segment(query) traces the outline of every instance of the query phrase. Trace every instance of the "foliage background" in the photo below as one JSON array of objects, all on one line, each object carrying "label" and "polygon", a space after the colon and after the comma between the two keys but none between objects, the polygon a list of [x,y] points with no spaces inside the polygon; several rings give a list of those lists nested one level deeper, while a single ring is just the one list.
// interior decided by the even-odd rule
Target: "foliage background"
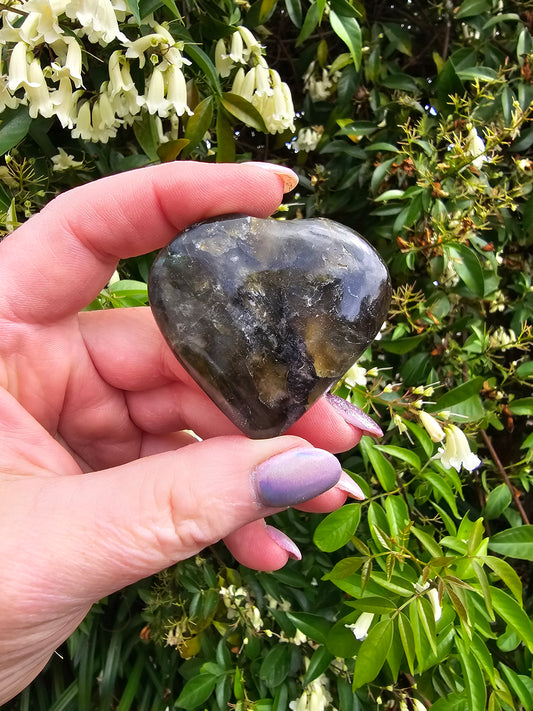
[{"label": "foliage background", "polygon": [[[531,451],[533,447],[533,366],[529,358],[532,319],[531,252],[533,237],[533,127],[531,123],[533,2],[515,0],[406,1],[326,0],[190,1],[130,0],[121,15],[127,31],[147,35],[151,17],[165,23],[192,64],[187,68],[188,113],[165,136],[146,107],[103,142],[77,138],[53,116],[29,116],[22,88],[13,93],[20,100],[0,114],[0,207],[5,231],[9,231],[62,190],[108,174],[164,160],[267,160],[293,166],[300,175],[300,189],[289,198],[283,217],[326,215],[361,231],[388,261],[396,293],[382,335],[362,357],[359,370],[339,384],[337,393],[370,411],[386,432],[379,444],[364,438],[360,446],[342,456],[342,463],[368,495],[365,504],[349,504],[326,518],[290,511],[275,520],[302,548],[304,559],[270,575],[239,569],[221,547],[100,603],[34,684],[7,707],[11,709],[200,709],[251,708],[261,711],[416,709],[533,709],[532,562],[533,552]],[[294,126],[273,126],[270,107],[235,94],[232,80],[216,73],[216,41],[230,36],[242,24],[259,37],[268,63],[290,87],[295,109]],[[483,464],[473,471],[444,467],[419,417],[423,410],[464,430]],[[92,308],[131,306],[147,302],[145,283],[152,255],[120,265],[120,279],[103,292]],[[97,98],[103,69],[116,45],[109,43],[83,57],[87,93]],[[14,46],[4,23],[1,55],[6,66]],[[78,164],[54,171],[60,147]],[[28,3],[12,2],[11,9],[24,10]]]}]

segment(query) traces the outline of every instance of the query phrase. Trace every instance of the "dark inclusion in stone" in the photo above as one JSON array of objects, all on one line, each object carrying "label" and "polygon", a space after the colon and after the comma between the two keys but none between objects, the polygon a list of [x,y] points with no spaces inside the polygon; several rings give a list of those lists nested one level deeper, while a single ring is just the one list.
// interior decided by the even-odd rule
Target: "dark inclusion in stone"
[{"label": "dark inclusion in stone", "polygon": [[150,303],[156,322],[180,362],[218,407],[250,438],[274,437],[287,429],[352,366],[378,333],[389,307],[391,288],[386,266],[371,246],[355,232],[326,218],[286,221],[239,216],[229,216],[193,225],[177,236],[156,258],[149,280]]}]

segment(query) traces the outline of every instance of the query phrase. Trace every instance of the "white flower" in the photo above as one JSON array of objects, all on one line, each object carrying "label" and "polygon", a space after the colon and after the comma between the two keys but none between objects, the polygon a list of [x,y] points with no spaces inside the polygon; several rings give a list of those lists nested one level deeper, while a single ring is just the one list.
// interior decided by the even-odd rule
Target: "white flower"
[{"label": "white flower", "polygon": [[297,140],[295,146],[296,151],[310,152],[315,150],[321,138],[321,133],[312,127],[306,127],[299,130]]},{"label": "white flower", "polygon": [[61,172],[73,168],[77,168],[83,166],[83,161],[76,161],[72,155],[68,154],[61,148],[59,148],[59,154],[55,155],[51,159],[53,163],[53,171]]},{"label": "white flower", "polygon": [[345,375],[343,379],[348,386],[352,388],[356,386],[356,385],[365,386],[367,382],[366,374],[366,370],[360,366],[355,363],[348,371]]},{"label": "white flower", "polygon": [[167,37],[159,33],[153,33],[139,38],[133,42],[127,41],[123,43],[126,48],[126,58],[131,59],[138,59],[140,68],[144,67],[146,59],[145,58],[144,53],[149,50],[153,50],[160,47],[163,50],[168,50],[170,47]]},{"label": "white flower", "polygon": [[244,63],[244,55],[243,57],[244,48],[243,39],[241,34],[239,31],[235,31],[231,37],[231,47],[230,51],[229,56],[235,63]]},{"label": "white flower", "polygon": [[[225,78],[229,76],[234,66],[234,62],[230,55],[227,54],[224,41],[221,37],[218,41],[215,48],[215,67],[218,74],[223,78]],[[241,71],[243,71],[241,67]]]},{"label": "white flower", "polygon": [[[408,430],[401,416],[396,413],[393,416],[393,422],[396,426],[397,427],[400,434],[406,433]],[[384,388],[384,392],[386,392],[386,388]]]},{"label": "white flower", "polygon": [[28,76],[29,82],[26,90],[29,106],[29,114],[31,118],[36,118],[39,113],[45,118],[49,118],[55,114],[54,105],[39,61],[36,57],[30,64],[28,68]]},{"label": "white flower", "polygon": [[99,43],[104,46],[117,39],[124,43],[127,43],[127,38],[119,29],[117,18],[113,6],[109,0],[69,0],[66,7],[66,13],[69,18],[78,21],[80,28],[77,33],[81,35],[87,35],[88,41],[94,44]]},{"label": "white flower", "polygon": [[189,108],[187,104],[187,89],[185,77],[180,67],[174,65],[170,65],[165,72],[165,76],[167,87],[167,101],[174,109],[176,115],[181,116],[186,112],[191,116],[193,112]]},{"label": "white flower", "polygon": [[374,617],[374,613],[367,612],[363,612],[359,617],[355,623],[351,624],[347,624],[344,626],[352,631],[356,639],[360,641],[364,640],[368,635],[368,631],[372,622]]},{"label": "white flower", "polygon": [[63,31],[59,24],[58,17],[66,11],[67,0],[30,0],[24,4],[24,9],[28,14],[19,29],[20,37],[29,44],[34,46],[43,42],[47,44],[52,44],[58,40],[63,38]]},{"label": "white flower", "polygon": [[434,616],[435,623],[439,621],[442,615],[442,606],[439,599],[439,594],[437,588],[432,588],[427,591],[427,596],[432,607]]},{"label": "white flower", "polygon": [[1,114],[6,108],[13,109],[20,104],[20,100],[12,95],[8,87],[8,78],[4,75],[0,75],[0,112]]},{"label": "white flower", "polygon": [[144,95],[137,98],[139,105],[145,106],[151,115],[156,114],[163,118],[169,116],[169,103],[165,96],[165,82],[163,73],[158,65],[153,70],[151,75],[147,81],[147,88]]},{"label": "white flower", "polygon": [[262,51],[262,48],[258,40],[248,28],[243,26],[239,26],[238,31],[244,41],[246,48],[244,52],[244,57],[245,61],[249,61],[250,57],[254,56],[260,59]]},{"label": "white flower", "polygon": [[76,112],[77,102],[82,93],[81,89],[73,93],[70,78],[66,77],[60,78],[59,87],[56,91],[52,92],[50,97],[55,109],[55,114],[64,128],[72,129],[76,118]]},{"label": "white flower", "polygon": [[[23,42],[18,42],[12,50],[9,63],[8,80],[8,88],[13,92],[22,87],[26,89],[30,86],[30,80],[28,74],[30,62],[33,56],[30,52],[27,44]],[[31,85],[36,88],[38,87],[38,82]]]},{"label": "white flower", "polygon": [[323,674],[308,684],[299,698],[290,702],[288,707],[293,711],[325,711],[331,703],[332,699],[328,689],[328,678]]},{"label": "white flower", "polygon": [[442,428],[436,419],[431,415],[425,411],[421,410],[418,414],[420,420],[423,426],[426,430],[430,437],[433,442],[439,442],[443,440],[445,436],[445,434]]},{"label": "white flower", "polygon": [[314,60],[309,66],[304,76],[304,88],[309,94],[312,100],[315,102],[327,100],[335,90],[338,79],[338,72],[333,75],[330,74],[327,68],[323,68],[317,75]]},{"label": "white flower", "polygon": [[468,471],[472,471],[480,465],[481,461],[471,450],[467,439],[464,433],[454,424],[449,424],[444,429],[446,436],[446,440],[444,448],[440,448],[438,455],[444,467],[448,469],[452,467],[459,471],[463,465]]},{"label": "white flower", "polygon": [[487,158],[485,154],[485,144],[481,137],[478,134],[475,128],[471,128],[468,134],[465,144],[465,153],[473,157],[472,164],[478,170],[482,168],[483,163],[487,161]]}]

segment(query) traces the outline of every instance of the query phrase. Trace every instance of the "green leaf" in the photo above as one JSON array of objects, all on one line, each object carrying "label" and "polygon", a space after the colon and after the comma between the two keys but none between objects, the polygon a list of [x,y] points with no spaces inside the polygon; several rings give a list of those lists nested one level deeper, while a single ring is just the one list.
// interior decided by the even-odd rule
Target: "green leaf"
[{"label": "green leaf", "polygon": [[393,627],[391,619],[386,619],[379,622],[371,628],[367,637],[363,642],[355,660],[353,675],[353,688],[357,689],[362,687],[374,680],[379,673],[386,659],[392,639]]},{"label": "green leaf", "polygon": [[396,488],[396,473],[392,465],[376,447],[370,437],[365,436],[361,440],[361,447],[368,458],[372,466],[381,485],[385,491],[390,491]]},{"label": "green leaf", "polygon": [[404,531],[408,525],[410,520],[409,512],[407,506],[403,497],[394,495],[386,497],[384,506],[389,526],[390,535],[394,538],[398,538]]},{"label": "green leaf", "polygon": [[482,267],[476,254],[472,249],[463,244],[456,243],[445,245],[444,250],[453,264],[453,266],[459,277],[476,297],[482,298],[485,293],[485,287]]},{"label": "green leaf", "polygon": [[452,389],[439,398],[435,404],[431,406],[427,406],[427,410],[431,412],[438,412],[445,410],[466,400],[472,396],[479,393],[483,385],[484,378],[480,376],[481,377],[476,377]]},{"label": "green leaf", "polygon": [[221,99],[221,103],[225,109],[243,123],[263,133],[267,134],[268,130],[261,115],[253,105],[243,97],[239,95],[227,92],[222,94]]},{"label": "green leaf", "polygon": [[216,127],[217,147],[216,161],[219,163],[230,163],[235,161],[236,148],[235,147],[235,140],[233,128],[230,122],[226,116],[223,110],[219,109],[217,113]]},{"label": "green leaf", "polygon": [[395,340],[384,340],[380,342],[380,345],[385,351],[396,354],[403,354],[415,349],[425,340],[426,336],[423,335],[409,337],[399,338]]},{"label": "green leaf", "polygon": [[325,644],[329,632],[332,625],[332,623],[321,616],[305,612],[294,613],[288,612],[287,617],[301,632],[315,641],[320,644]]},{"label": "green leaf", "polygon": [[394,445],[374,445],[375,449],[399,459],[409,464],[415,471],[419,471],[421,467],[421,461],[417,454],[411,450]]},{"label": "green leaf", "polygon": [[389,599],[381,596],[366,596],[354,601],[347,602],[346,604],[362,612],[370,612],[378,614],[393,612],[397,612],[398,606]]},{"label": "green leaf", "polygon": [[435,492],[441,495],[448,505],[455,516],[459,519],[459,514],[457,508],[456,497],[451,487],[447,481],[443,479],[441,475],[431,471],[425,471],[422,476],[431,485]]},{"label": "green leaf", "polygon": [[429,535],[429,534],[413,525],[410,530],[423,546],[430,554],[434,558],[440,558],[444,557],[444,553],[442,549],[436,542],[433,537]]},{"label": "green leaf", "polygon": [[490,67],[476,65],[475,67],[466,67],[461,69],[457,69],[457,75],[462,80],[469,81],[473,81],[477,80],[490,82],[497,78],[497,72]]},{"label": "green leaf", "polygon": [[157,135],[157,128],[155,122],[155,117],[148,114],[143,114],[140,120],[136,120],[133,125],[133,130],[138,143],[142,150],[149,159],[154,162],[159,162],[160,158],[158,152],[159,143]]},{"label": "green leaf", "polygon": [[215,689],[217,678],[209,674],[199,674],[186,682],[175,703],[175,707],[183,708],[188,711],[202,705],[211,695]]},{"label": "green leaf", "polygon": [[456,643],[459,654],[459,658],[463,672],[463,678],[465,682],[467,697],[469,701],[469,709],[478,711],[486,708],[487,691],[485,681],[477,659],[471,652],[468,645],[461,639],[457,636]]},{"label": "green leaf", "polygon": [[139,7],[139,0],[126,0],[126,4],[133,15],[138,25],[142,24],[141,23],[141,17]]},{"label": "green leaf", "polygon": [[293,24],[298,28],[300,28],[302,24],[302,11],[301,4],[300,0],[285,0],[286,9],[289,16]]},{"label": "green leaf", "polygon": [[406,658],[411,674],[414,675],[415,649],[415,645],[414,638],[410,622],[407,616],[402,611],[397,617],[398,630]]},{"label": "green leaf", "polygon": [[310,660],[304,677],[303,684],[304,687],[319,676],[326,671],[330,663],[334,659],[334,655],[324,646],[319,646],[314,652]]},{"label": "green leaf", "polygon": [[432,651],[436,655],[437,653],[436,630],[433,608],[425,597],[418,597],[415,602],[417,613],[423,629],[428,640]]},{"label": "green leaf", "polygon": [[300,32],[296,41],[296,47],[300,46],[314,31],[318,24],[319,9],[315,1],[310,6],[307,12]]},{"label": "green leaf", "polygon": [[510,688],[518,697],[525,711],[532,711],[533,707],[533,695],[525,684],[520,675],[503,663],[501,662],[499,666]]},{"label": "green leaf", "polygon": [[287,677],[290,669],[291,653],[290,645],[285,644],[281,644],[271,648],[263,660],[260,667],[259,674],[260,678],[271,688],[275,687],[282,683]]},{"label": "green leaf", "polygon": [[508,486],[502,483],[490,492],[487,498],[484,509],[484,517],[489,520],[498,518],[510,505],[512,502],[512,494]]},{"label": "green leaf", "polygon": [[533,652],[533,626],[532,621],[517,602],[517,601],[498,588],[491,587],[492,600],[494,609],[497,613],[509,626],[513,628],[526,645],[529,651]]},{"label": "green leaf", "polygon": [[182,150],[181,157],[186,158],[189,156],[193,149],[197,147],[210,127],[213,116],[213,96],[208,96],[198,104],[193,115],[189,117],[185,131],[185,137],[190,143]]},{"label": "green leaf", "polygon": [[526,379],[529,378],[533,378],[533,360],[530,360],[523,363],[516,369],[516,373],[517,377]]},{"label": "green leaf", "polygon": [[196,65],[200,68],[210,84],[212,90],[218,95],[221,93],[221,87],[219,78],[215,67],[208,55],[198,46],[191,41],[190,36],[187,42],[187,35],[181,37],[185,40],[184,51]]},{"label": "green leaf", "polygon": [[500,558],[493,556],[479,556],[479,560],[490,568],[498,576],[511,592],[521,606],[522,606],[522,584],[519,577],[511,565]]},{"label": "green leaf", "polygon": [[471,562],[472,567],[480,585],[483,597],[483,601],[491,621],[495,620],[492,604],[492,600],[491,591],[486,573],[482,566],[474,559]]},{"label": "green leaf", "polygon": [[522,416],[533,415],[533,397],[527,397],[514,400],[508,406],[510,411],[513,415]]},{"label": "green leaf", "polygon": [[533,561],[533,525],[530,524],[504,530],[490,537],[488,545],[489,549],[505,556],[525,560]]},{"label": "green leaf", "polygon": [[5,109],[0,116],[0,155],[4,155],[25,138],[29,131],[32,119],[29,116],[27,107],[21,106],[13,110]]},{"label": "green leaf", "polygon": [[330,514],[320,522],[315,530],[313,538],[315,545],[323,551],[330,552],[337,550],[346,544],[355,533],[359,524],[361,517],[361,508],[359,504],[347,504]]},{"label": "green leaf", "polygon": [[[489,12],[491,9],[491,4],[490,0],[464,0],[459,7],[455,15],[455,19],[463,19],[461,18],[476,16],[485,12]],[[474,711],[474,709],[470,710]]]},{"label": "green leaf", "polygon": [[343,42],[347,45],[356,70],[358,71],[361,65],[362,51],[362,36],[360,26],[356,18],[354,17],[339,15],[331,8],[329,18],[332,29]]}]

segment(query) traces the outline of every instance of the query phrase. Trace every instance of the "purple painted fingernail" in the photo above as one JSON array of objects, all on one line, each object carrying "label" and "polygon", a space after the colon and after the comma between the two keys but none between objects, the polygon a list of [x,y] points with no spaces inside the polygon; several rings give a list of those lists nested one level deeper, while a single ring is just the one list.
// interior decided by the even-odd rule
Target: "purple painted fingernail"
[{"label": "purple painted fingernail", "polygon": [[265,528],[268,535],[279,547],[288,553],[289,557],[295,560],[301,560],[302,556],[301,552],[294,542],[284,533],[272,526],[266,524]]},{"label": "purple painted fingernail", "polygon": [[274,456],[257,466],[252,473],[252,480],[255,485],[259,501],[266,506],[283,508],[299,504],[309,500],[333,487],[338,482],[342,472],[341,466],[335,456],[324,450],[309,447],[292,449]]},{"label": "purple painted fingernail", "polygon": [[383,437],[383,432],[377,423],[368,415],[364,411],[340,397],[332,394],[328,392],[326,399],[342,416],[346,422],[360,429],[363,434],[375,437]]},{"label": "purple painted fingernail", "polygon": [[364,493],[360,487],[347,473],[343,471],[339,480],[336,485],[336,488],[344,492],[350,496],[358,500],[363,500],[366,498]]}]

